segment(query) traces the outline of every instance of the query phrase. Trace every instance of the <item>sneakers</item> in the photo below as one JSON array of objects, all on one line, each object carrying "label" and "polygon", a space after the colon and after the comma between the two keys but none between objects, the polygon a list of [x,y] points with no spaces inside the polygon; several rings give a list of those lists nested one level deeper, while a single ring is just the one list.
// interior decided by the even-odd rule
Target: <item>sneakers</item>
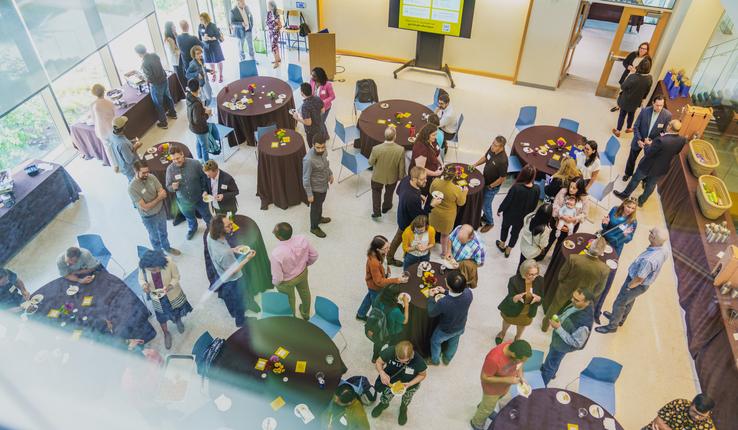
[{"label": "sneakers", "polygon": [[407,414],[407,406],[401,404],[398,419],[398,424],[402,426],[406,424],[408,419]]},{"label": "sneakers", "polygon": [[180,333],[184,333],[185,328],[181,318],[176,321],[176,325],[179,332]]},{"label": "sneakers", "polygon": [[367,316],[362,316],[357,314],[355,317],[356,319],[361,321],[366,322],[368,318]]},{"label": "sneakers", "polygon": [[392,208],[392,206],[388,207],[390,208],[382,209],[382,213],[385,214],[391,210]]},{"label": "sneakers", "polygon": [[166,115],[168,118],[176,120],[177,119],[177,115],[175,111],[174,113],[167,113]]},{"label": "sneakers", "polygon": [[622,176],[622,181],[624,182],[628,182],[631,176],[626,174]]},{"label": "sneakers", "polygon": [[505,243],[500,240],[498,240],[495,242],[498,249],[502,252],[504,252],[506,248],[506,247]]},{"label": "sneakers", "polygon": [[186,237],[187,240],[191,240],[194,236],[196,232],[196,230],[190,230],[192,231],[188,231]]},{"label": "sneakers", "polygon": [[380,416],[382,413],[388,406],[381,403],[374,408],[371,412],[372,417],[376,418]]},{"label": "sneakers", "polygon": [[327,217],[321,217],[319,221],[319,224],[326,224],[331,222],[331,218]]},{"label": "sneakers", "polygon": [[325,232],[319,227],[317,227],[310,230],[311,233],[320,238],[325,238],[326,236]]},{"label": "sneakers", "polygon": [[485,224],[480,228],[480,232],[483,233],[485,233],[491,230],[492,230],[493,226],[492,224]]},{"label": "sneakers", "polygon": [[181,255],[181,251],[175,248],[170,247],[169,249],[165,250],[166,253],[172,255],[177,256]]},{"label": "sneakers", "polygon": [[622,200],[624,200],[629,196],[626,196],[623,192],[619,191],[613,191],[613,194],[618,198]]},{"label": "sneakers", "polygon": [[159,122],[155,125],[158,127],[162,129],[166,129],[168,128],[168,124],[165,122]]},{"label": "sneakers", "polygon": [[372,213],[371,217],[374,219],[380,218],[381,216],[381,214]]},{"label": "sneakers", "polygon": [[164,335],[165,348],[169,350],[172,346],[172,337],[170,332],[165,330]]}]

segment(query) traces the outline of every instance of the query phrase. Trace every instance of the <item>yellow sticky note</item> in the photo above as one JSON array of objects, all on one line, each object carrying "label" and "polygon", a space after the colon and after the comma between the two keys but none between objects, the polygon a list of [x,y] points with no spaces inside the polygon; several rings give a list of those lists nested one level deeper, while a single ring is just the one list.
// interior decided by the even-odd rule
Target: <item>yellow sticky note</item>
[{"label": "yellow sticky note", "polygon": [[565,148],[570,151],[572,148],[572,146],[570,145]]},{"label": "yellow sticky note", "polygon": [[285,400],[280,396],[277,397],[277,398],[272,401],[270,405],[274,411],[278,410],[286,404]]},{"label": "yellow sticky note", "polygon": [[280,346],[281,347],[278,347],[274,354],[275,355],[283,359],[284,359],[288,356],[289,352],[289,351],[284,348]]},{"label": "yellow sticky note", "polygon": [[289,143],[291,140],[291,139],[288,135],[281,140],[285,143]]},{"label": "yellow sticky note", "polygon": [[392,123],[387,126],[395,128],[398,126],[396,124]]},{"label": "yellow sticky note", "polygon": [[240,228],[234,221],[232,224],[232,232],[235,232],[239,230]]},{"label": "yellow sticky note", "polygon": [[382,119],[378,119],[377,122],[379,124],[386,124],[386,120]]},{"label": "yellow sticky note", "polygon": [[426,287],[420,290],[423,295],[427,298],[428,298],[430,294],[429,292],[430,288],[428,287]]},{"label": "yellow sticky note", "polygon": [[556,145],[555,141],[551,139],[549,139],[548,141],[547,139],[547,144],[552,146]]},{"label": "yellow sticky note", "polygon": [[561,156],[558,154],[554,154],[552,157],[552,159],[556,161],[560,160]]},{"label": "yellow sticky note", "polygon": [[59,310],[57,309],[53,309],[48,312],[47,317],[52,318],[58,318],[60,314]]},{"label": "yellow sticky note", "polygon": [[255,369],[262,371],[265,369],[268,361],[267,360],[263,358],[259,358],[255,366]]},{"label": "yellow sticky note", "polygon": [[297,361],[296,363],[295,372],[298,373],[305,373],[306,369],[307,362],[305,361]]},{"label": "yellow sticky note", "polygon": [[77,341],[81,338],[82,332],[83,334],[82,330],[74,330],[72,333],[72,337],[71,335],[72,340]]},{"label": "yellow sticky note", "polygon": [[409,123],[405,125],[405,129],[406,128],[410,129],[412,127],[411,124],[410,125]]},{"label": "yellow sticky note", "polygon": [[279,144],[279,142],[272,142],[271,144],[271,148],[278,148]]},{"label": "yellow sticky note", "polygon": [[245,94],[249,94],[250,93],[246,90],[244,89],[240,91],[242,92],[241,93]]},{"label": "yellow sticky note", "polygon": [[578,424],[573,424],[569,423],[568,425],[567,423],[567,430],[579,430],[579,428]]},{"label": "yellow sticky note", "polygon": [[92,304],[93,296],[85,296],[82,301],[81,306],[91,306]]}]

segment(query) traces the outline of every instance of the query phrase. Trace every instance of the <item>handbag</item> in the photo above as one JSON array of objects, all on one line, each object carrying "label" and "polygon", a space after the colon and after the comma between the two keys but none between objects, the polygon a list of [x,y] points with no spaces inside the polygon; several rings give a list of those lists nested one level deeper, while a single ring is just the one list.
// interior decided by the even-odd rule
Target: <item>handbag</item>
[{"label": "handbag", "polygon": [[303,15],[301,11],[300,13],[300,17],[299,34],[302,37],[307,37],[307,35],[312,32],[311,31],[305,20]]}]

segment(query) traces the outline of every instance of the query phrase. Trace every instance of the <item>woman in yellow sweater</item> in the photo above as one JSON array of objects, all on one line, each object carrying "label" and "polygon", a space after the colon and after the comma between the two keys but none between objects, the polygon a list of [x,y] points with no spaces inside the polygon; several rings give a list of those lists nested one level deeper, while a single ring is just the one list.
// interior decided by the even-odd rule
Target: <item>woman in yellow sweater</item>
[{"label": "woman in yellow sweater", "polygon": [[454,166],[448,166],[440,178],[431,183],[430,192],[432,196],[438,195],[442,199],[441,203],[432,209],[429,219],[430,224],[441,236],[441,254],[445,259],[450,259],[451,249],[449,239],[449,235],[453,229],[457,213],[458,207],[465,205],[468,192],[467,188],[456,185],[453,181],[456,175]]},{"label": "woman in yellow sweater", "polygon": [[430,261],[430,251],[435,244],[435,236],[436,232],[434,228],[430,226],[426,215],[418,215],[404,231],[402,235],[402,246],[405,253],[403,264],[403,271],[407,270],[409,266],[424,261]]}]

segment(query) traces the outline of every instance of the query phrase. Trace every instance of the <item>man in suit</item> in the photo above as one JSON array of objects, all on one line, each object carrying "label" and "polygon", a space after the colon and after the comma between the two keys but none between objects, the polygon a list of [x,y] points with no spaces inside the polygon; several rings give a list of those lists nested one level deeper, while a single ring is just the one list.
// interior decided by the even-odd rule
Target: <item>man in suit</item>
[{"label": "man in suit", "polygon": [[644,142],[643,146],[645,154],[641,160],[633,176],[627,186],[622,192],[614,191],[614,193],[619,199],[624,199],[629,197],[641,181],[645,181],[643,194],[638,199],[638,206],[641,208],[654,190],[658,181],[668,172],[673,158],[679,154],[687,142],[686,138],[679,136],[678,132],[681,128],[681,122],[678,120],[672,120],[668,125],[666,133],[649,143]]},{"label": "man in suit", "polygon": [[190,52],[192,48],[197,45],[204,47],[201,41],[196,37],[188,33],[189,29],[189,24],[186,20],[182,20],[179,22],[182,33],[176,36],[176,43],[180,50],[182,66],[186,70],[192,59]]},{"label": "man in suit", "polygon": [[217,162],[212,159],[204,163],[203,168],[205,174],[209,179],[206,193],[210,195],[214,198],[211,204],[215,212],[219,214],[225,214],[229,212],[236,213],[238,207],[236,197],[240,192],[233,177],[224,171],[220,170]]},{"label": "man in suit", "polygon": [[636,120],[634,127],[634,134],[629,155],[622,180],[627,182],[633,174],[637,159],[643,147],[665,132],[667,126],[672,118],[671,112],[664,108],[665,100],[663,96],[659,95],[654,98],[651,106],[641,110]]},{"label": "man in suit", "polygon": [[[395,143],[396,133],[395,128],[391,127],[387,127],[384,132],[385,142],[373,148],[368,163],[374,167],[371,182],[373,210],[372,218],[379,218],[382,213],[387,213],[393,207],[393,195],[398,181],[405,176],[405,151],[403,147]],[[382,191],[384,187],[384,202],[382,205]]]}]

